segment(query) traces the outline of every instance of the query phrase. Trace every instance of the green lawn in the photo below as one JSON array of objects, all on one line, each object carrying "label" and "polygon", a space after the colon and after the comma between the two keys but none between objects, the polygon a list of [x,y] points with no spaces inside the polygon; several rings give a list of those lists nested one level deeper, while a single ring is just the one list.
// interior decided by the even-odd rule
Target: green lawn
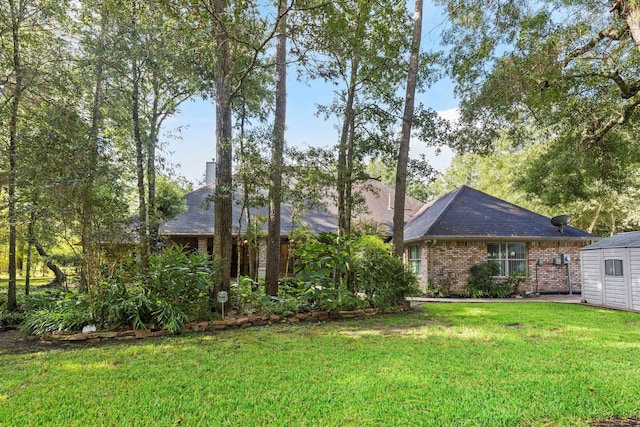
[{"label": "green lawn", "polygon": [[[53,280],[54,276],[36,276],[30,278],[30,286],[34,289],[47,284]],[[0,293],[6,294],[8,286],[8,275],[5,273],[0,273]],[[20,294],[25,294],[25,277],[19,276],[16,281],[17,293]]]},{"label": "green lawn", "polygon": [[429,304],[409,314],[377,317],[361,321],[315,325],[267,327],[146,341],[141,343],[16,355],[0,354],[0,425],[131,426],[271,425],[278,426],[402,426],[587,425],[591,419],[640,416],[640,315],[581,306],[544,303],[505,303],[497,304]]}]

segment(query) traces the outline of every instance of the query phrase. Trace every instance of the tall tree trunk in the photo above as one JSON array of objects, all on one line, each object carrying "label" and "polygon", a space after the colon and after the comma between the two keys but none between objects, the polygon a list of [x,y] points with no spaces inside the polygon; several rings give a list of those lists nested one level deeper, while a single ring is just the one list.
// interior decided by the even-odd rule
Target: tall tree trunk
[{"label": "tall tree trunk", "polygon": [[285,12],[287,5],[286,0],[280,0],[278,7],[278,31],[276,47],[276,82],[275,105],[275,120],[273,134],[273,143],[271,157],[271,166],[269,196],[269,212],[267,245],[266,280],[266,294],[274,296],[278,294],[278,281],[280,273],[281,243],[281,206],[282,184],[282,169],[285,138],[286,112],[286,57],[287,33]]},{"label": "tall tree trunk", "polygon": [[8,149],[9,163],[9,175],[7,180],[8,194],[9,247],[9,252],[7,309],[12,311],[17,309],[16,291],[17,287],[17,265],[16,261],[17,241],[17,212],[16,208],[17,186],[18,126],[19,113],[21,105],[23,86],[23,80],[20,50],[20,22],[21,4],[16,5],[14,0],[9,0],[12,24],[13,68],[15,79],[15,85],[10,106],[9,131],[9,145]]},{"label": "tall tree trunk", "polygon": [[[248,275],[251,279],[256,280],[254,269],[253,251],[252,250],[254,240],[250,233],[253,228],[253,221],[250,206],[250,188],[249,179],[246,174],[241,174],[243,199],[242,200],[242,208],[240,216],[238,217],[237,256],[237,278],[243,273],[242,268],[242,263],[244,260],[244,253],[241,247],[248,251],[249,267]],[[239,155],[242,159],[245,155],[245,126],[247,115],[247,106],[243,93],[240,117],[239,136]],[[245,234],[247,245],[242,242],[242,234],[241,236],[243,217],[243,212],[246,216],[246,225]]]},{"label": "tall tree trunk", "polygon": [[149,246],[148,229],[148,216],[146,200],[145,175],[145,147],[140,128],[140,63],[137,57],[138,53],[137,38],[137,2],[133,1],[131,5],[131,28],[133,43],[131,56],[132,92],[131,117],[136,154],[137,188],[138,192],[138,204],[139,228],[138,232],[139,238],[140,268],[143,275],[148,269]]},{"label": "tall tree trunk", "polygon": [[355,117],[354,107],[356,92],[357,77],[359,70],[359,60],[356,55],[352,62],[349,84],[347,91],[347,97],[338,150],[338,169],[337,173],[338,205],[338,219],[339,235],[348,237],[351,233],[351,214],[349,206],[351,202],[350,198],[351,194],[350,188],[352,184],[352,170],[349,170],[348,159],[349,146],[353,143],[350,140],[350,131],[354,127]]},{"label": "tall tree trunk", "polygon": [[156,148],[158,144],[158,136],[162,120],[160,119],[159,102],[161,92],[158,81],[157,71],[154,71],[153,80],[153,90],[154,94],[149,139],[147,142],[147,193],[148,229],[148,234],[149,252],[156,253],[158,249],[159,230],[160,220],[156,205],[156,176],[157,172],[156,165]]},{"label": "tall tree trunk", "polygon": [[27,257],[26,269],[25,280],[25,295],[30,295],[30,284],[32,261],[32,249],[34,237],[34,225],[36,218],[36,212],[34,208],[30,214],[30,218],[28,226],[28,234]]},{"label": "tall tree trunk", "polygon": [[[222,270],[210,291],[210,299],[212,307],[217,307],[216,294],[220,291],[230,291],[230,278],[232,247],[232,125],[231,92],[229,78],[229,65],[230,57],[229,38],[220,22],[217,22],[214,36],[217,60],[215,65],[216,139],[216,186],[214,200],[214,257],[222,263]],[[227,10],[227,0],[214,0],[214,12],[221,17]]]},{"label": "tall tree trunk", "polygon": [[406,180],[410,139],[414,109],[414,102],[418,70],[418,64],[422,25],[423,0],[415,0],[414,25],[407,81],[406,95],[397,165],[395,192],[393,224],[394,253],[396,257],[402,258],[404,249],[404,218],[406,191]]},{"label": "tall tree trunk", "polygon": [[102,121],[102,116],[101,112],[103,100],[105,35],[108,27],[108,17],[106,7],[102,5],[101,12],[100,31],[94,57],[94,89],[91,116],[91,128],[88,137],[88,143],[87,158],[85,166],[85,179],[82,185],[83,201],[81,216],[81,235],[82,255],[80,278],[80,289],[86,292],[98,282],[99,269],[98,248],[94,238],[93,218],[94,214],[94,200],[93,193],[95,185],[95,172],[98,165],[100,128]]}]

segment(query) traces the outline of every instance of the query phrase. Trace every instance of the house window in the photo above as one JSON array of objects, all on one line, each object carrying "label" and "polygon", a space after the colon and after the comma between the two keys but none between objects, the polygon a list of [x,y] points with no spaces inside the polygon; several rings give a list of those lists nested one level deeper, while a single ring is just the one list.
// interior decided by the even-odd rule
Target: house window
[{"label": "house window", "polygon": [[412,272],[417,275],[421,275],[421,269],[422,253],[421,246],[417,245],[410,245],[409,248],[409,267]]},{"label": "house window", "polygon": [[621,259],[606,259],[605,262],[605,275],[610,276],[623,276],[623,263]]},{"label": "house window", "polygon": [[488,260],[497,262],[500,267],[500,276],[509,276],[518,273],[526,273],[527,265],[526,244],[522,243],[491,243],[487,245]]}]

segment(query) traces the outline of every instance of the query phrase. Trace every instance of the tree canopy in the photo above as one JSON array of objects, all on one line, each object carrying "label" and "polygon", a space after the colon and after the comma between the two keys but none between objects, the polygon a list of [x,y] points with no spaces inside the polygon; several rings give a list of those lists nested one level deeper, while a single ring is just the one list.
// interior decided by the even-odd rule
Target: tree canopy
[{"label": "tree canopy", "polygon": [[638,6],[635,2],[620,1],[612,8],[601,2],[585,1],[495,2],[479,0],[461,2],[437,1],[446,7],[450,25],[443,39],[452,46],[448,58],[457,93],[461,100],[461,122],[455,142],[457,150],[483,152],[494,149],[498,141],[507,139],[513,147],[523,149],[536,144],[537,150],[518,171],[517,183],[520,189],[537,196],[548,206],[589,201],[599,205],[614,194],[626,194],[636,183],[635,171],[639,160],[637,138],[640,98],[640,60],[639,39],[634,29]]}]

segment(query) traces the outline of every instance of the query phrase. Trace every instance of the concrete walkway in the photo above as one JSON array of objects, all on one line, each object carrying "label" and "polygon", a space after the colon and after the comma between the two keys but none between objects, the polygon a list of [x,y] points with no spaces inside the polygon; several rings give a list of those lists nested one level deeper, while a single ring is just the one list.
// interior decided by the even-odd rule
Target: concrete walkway
[{"label": "concrete walkway", "polygon": [[572,294],[574,295],[562,294],[531,295],[523,298],[506,298],[502,299],[494,298],[434,298],[412,297],[406,299],[413,305],[419,305],[425,303],[430,303],[434,302],[441,303],[483,303],[516,302],[520,303],[539,302],[548,302],[565,303],[580,304],[582,298],[581,294]]}]

